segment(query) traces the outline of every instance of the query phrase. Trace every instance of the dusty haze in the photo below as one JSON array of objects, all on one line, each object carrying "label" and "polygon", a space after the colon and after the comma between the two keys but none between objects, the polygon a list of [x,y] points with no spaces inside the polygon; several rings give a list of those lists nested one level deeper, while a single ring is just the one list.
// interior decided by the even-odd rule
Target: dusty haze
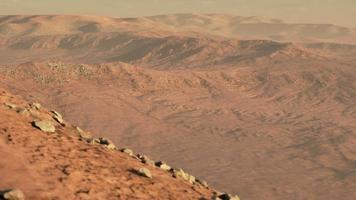
[{"label": "dusty haze", "polygon": [[294,23],[309,23],[336,24],[351,27],[356,27],[356,23],[354,19],[356,18],[356,8],[354,0],[271,0],[267,1],[263,0],[177,0],[172,1],[162,0],[133,0],[129,1],[119,0],[104,0],[100,1],[92,0],[66,0],[58,1],[36,0],[0,0],[0,15],[25,14],[75,14],[98,15],[118,17],[133,17],[162,14],[181,13],[225,13],[248,16],[262,16],[282,19]]}]

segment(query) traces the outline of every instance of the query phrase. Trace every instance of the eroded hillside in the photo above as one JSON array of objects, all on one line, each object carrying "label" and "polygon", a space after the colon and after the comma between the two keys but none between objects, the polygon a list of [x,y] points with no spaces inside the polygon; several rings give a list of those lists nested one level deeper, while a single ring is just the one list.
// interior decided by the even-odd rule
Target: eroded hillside
[{"label": "eroded hillside", "polygon": [[[155,160],[162,159],[205,179],[215,187],[240,195],[242,199],[261,200],[294,200],[305,199],[316,200],[333,199],[354,200],[355,177],[356,93],[355,46],[351,44],[324,43],[352,35],[352,31],[332,25],[288,25],[281,21],[221,15],[171,15],[139,18],[119,19],[85,16],[7,16],[0,18],[0,85],[31,102],[39,102],[61,112],[66,119],[94,133],[96,137],[109,137],[120,146],[126,146],[152,156]],[[266,40],[272,38],[258,35],[252,41],[230,36],[240,31],[240,25],[254,29],[275,26],[285,32],[288,43]],[[295,43],[302,35],[318,43]],[[222,30],[220,35],[215,30]]]},{"label": "eroded hillside", "polygon": [[332,67],[319,66],[307,67],[243,68],[216,70],[175,70],[165,71],[146,69],[122,63],[91,65],[85,65],[58,63],[28,63],[16,67],[6,66],[1,68],[1,85],[32,101],[37,101],[60,110],[66,118],[96,133],[97,137],[107,136],[120,146],[126,146],[148,154],[189,170],[205,179],[218,188],[226,188],[231,192],[238,193],[242,198],[255,199],[298,199],[302,198],[321,199],[328,197],[347,199],[353,199],[352,191],[354,187],[354,157],[356,110],[356,99],[355,70],[352,66]]},{"label": "eroded hillside", "polygon": [[[120,153],[114,144],[106,138],[94,139],[91,134],[66,122],[58,112],[47,110],[37,103],[29,104],[1,89],[0,90],[0,157],[0,172],[2,176],[0,183],[0,199],[3,199],[3,192],[5,192],[4,199],[8,199],[6,189],[15,188],[20,189],[21,193],[17,190],[12,195],[16,194],[22,200],[24,195],[26,199],[148,199],[209,199],[218,193],[208,187],[205,181],[199,180],[180,169],[171,169],[169,165],[156,163],[144,155],[134,155],[130,149],[124,149]],[[237,200],[238,197],[229,196]],[[222,198],[229,195],[223,194]]]}]

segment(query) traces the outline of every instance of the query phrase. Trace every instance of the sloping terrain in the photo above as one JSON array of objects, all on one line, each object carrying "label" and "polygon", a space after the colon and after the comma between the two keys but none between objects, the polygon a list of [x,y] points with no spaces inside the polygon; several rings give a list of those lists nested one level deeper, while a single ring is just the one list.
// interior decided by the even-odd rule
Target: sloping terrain
[{"label": "sloping terrain", "polygon": [[79,63],[93,63],[124,62],[149,68],[164,69],[203,68],[213,68],[231,66],[254,66],[260,63],[278,65],[290,64],[299,65],[307,63],[324,62],[327,58],[324,56],[322,51],[318,53],[301,45],[289,43],[280,43],[271,41],[257,40],[243,41],[232,39],[191,35],[176,35],[168,36],[152,35],[140,33],[116,32],[118,33],[93,33],[54,35],[37,36],[33,35],[21,37],[12,37],[3,39],[0,49],[0,63],[13,64],[35,61],[58,60],[64,62]]},{"label": "sloping terrain", "polygon": [[[0,63],[13,64],[20,64],[25,62],[55,60],[73,63],[93,63],[124,62],[139,66],[160,69],[207,68],[237,67],[241,66],[282,65],[304,66],[319,63],[337,63],[344,60],[344,55],[348,60],[351,55],[339,54],[335,57],[329,57],[329,51],[323,47],[325,43],[305,45],[294,43],[302,40],[290,38],[275,41],[286,41],[290,43],[281,43],[272,41],[259,29],[255,31],[263,34],[254,36],[248,40],[241,40],[246,38],[234,33],[226,34],[211,33],[213,29],[222,33],[225,29],[233,27],[230,23],[238,23],[236,27],[252,23],[257,23],[253,26],[264,28],[259,22],[259,19],[218,15],[187,15],[160,16],[141,18],[111,18],[87,16],[6,16],[0,17]],[[281,29],[289,36],[299,32],[286,27]],[[331,42],[328,40],[323,40],[323,36],[316,34],[314,42]],[[277,20],[267,20],[262,23],[277,23]],[[323,28],[315,27],[323,33],[329,32]],[[192,31],[191,26],[200,29]],[[239,30],[249,30],[246,28],[235,28]],[[346,30],[347,33],[352,34],[352,30]],[[245,34],[253,36],[253,32]],[[265,28],[274,31],[272,27]],[[222,19],[225,23],[220,23]]]},{"label": "sloping terrain", "polygon": [[[60,124],[51,117],[55,115],[42,107],[34,107],[1,89],[0,90],[0,172],[1,176],[0,189],[19,188],[24,191],[26,199],[46,200],[51,199],[210,199],[213,195],[213,190],[204,187],[196,183],[191,184],[178,177],[174,179],[169,172],[144,164],[124,153],[106,148],[105,145],[90,143],[81,140],[77,129],[66,122]],[[56,131],[52,133],[46,133],[34,127],[31,123],[45,119],[55,125]],[[141,176],[135,170],[146,168],[150,170],[152,178]]]},{"label": "sloping terrain", "polygon": [[[197,68],[206,69],[272,66],[281,67],[285,65],[299,67],[317,65],[325,65],[332,66],[354,62],[354,45],[323,43],[297,44],[295,39],[289,37],[287,44],[264,39],[271,39],[262,35],[256,36],[254,40],[240,40],[246,37],[231,37],[227,34],[217,34],[211,33],[211,29],[218,30],[225,30],[224,27],[209,27],[213,24],[232,28],[225,22],[220,24],[220,20],[231,21],[236,20],[240,23],[245,24],[261,22],[266,23],[282,23],[275,20],[263,20],[256,18],[249,18],[225,15],[181,15],[158,16],[139,18],[112,18],[89,16],[0,16],[0,64],[11,64],[16,65],[28,62],[34,62],[59,61],[69,63],[90,64],[124,62],[133,65],[155,69],[180,69]],[[201,28],[195,31],[189,30],[191,26]],[[314,36],[320,39],[314,41],[324,41],[322,36]],[[282,29],[290,35],[287,27]],[[258,23],[255,27],[261,27]]]},{"label": "sloping terrain", "polygon": [[[119,146],[128,147],[183,168],[206,180],[215,187],[239,194],[242,199],[261,200],[298,200],[302,199],[315,200],[335,199],[354,200],[355,196],[356,85],[355,46],[351,44],[326,43],[334,40],[341,42],[354,33],[349,29],[335,26],[315,25],[315,29],[326,35],[307,33],[302,37],[300,31],[308,31],[312,25],[288,25],[281,21],[221,15],[191,15],[187,14],[124,19],[84,16],[5,16],[0,19],[0,86],[32,102],[37,102],[60,111],[67,119],[94,133],[96,137],[109,137]],[[262,39],[271,39],[260,30],[277,25],[285,35],[280,41],[287,40],[291,43],[284,43]],[[248,31],[251,26],[255,33],[245,32],[255,40],[241,40],[239,33],[234,31]],[[294,42],[300,40],[306,42],[310,41],[322,43],[299,44]],[[241,30],[230,23],[246,26]]]},{"label": "sloping terrain", "polygon": [[186,169],[203,178],[218,188],[226,188],[229,192],[236,193],[243,199],[317,199],[336,198],[345,200],[354,199],[355,178],[356,106],[356,72],[353,66],[309,66],[297,68],[292,66],[251,68],[251,67],[216,70],[173,70],[165,71],[145,69],[122,63],[91,65],[85,65],[58,63],[28,63],[16,67],[6,66],[1,68],[1,85],[33,101],[37,101],[55,108],[62,112],[66,118],[96,133],[98,137],[107,136],[120,146],[127,146]]}]

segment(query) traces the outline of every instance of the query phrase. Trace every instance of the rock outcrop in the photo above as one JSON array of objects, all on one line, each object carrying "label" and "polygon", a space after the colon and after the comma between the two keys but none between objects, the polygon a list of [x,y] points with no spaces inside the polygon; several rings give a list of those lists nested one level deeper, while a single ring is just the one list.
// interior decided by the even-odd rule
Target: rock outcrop
[{"label": "rock outcrop", "polygon": [[41,121],[35,121],[33,122],[33,126],[34,126],[44,132],[53,133],[57,130],[56,129],[52,122],[47,120],[43,120]]},{"label": "rock outcrop", "polygon": [[153,178],[151,173],[149,169],[145,168],[141,168],[137,170],[137,173],[142,176],[149,178]]},{"label": "rock outcrop", "polygon": [[0,199],[9,200],[25,200],[25,196],[23,192],[21,190],[17,189],[9,189],[11,190],[7,190],[0,192]]}]

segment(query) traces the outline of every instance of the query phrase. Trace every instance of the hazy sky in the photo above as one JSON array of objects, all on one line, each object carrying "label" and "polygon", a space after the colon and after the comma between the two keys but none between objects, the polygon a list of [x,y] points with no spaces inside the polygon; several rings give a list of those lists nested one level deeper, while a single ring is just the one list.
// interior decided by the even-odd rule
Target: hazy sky
[{"label": "hazy sky", "polygon": [[356,27],[356,0],[0,0],[0,15],[17,14],[80,14],[95,15],[114,16],[118,17],[154,15],[158,14],[177,13],[230,13],[238,15],[251,16],[262,16],[282,19],[292,22],[317,23],[331,23],[349,26]]}]

